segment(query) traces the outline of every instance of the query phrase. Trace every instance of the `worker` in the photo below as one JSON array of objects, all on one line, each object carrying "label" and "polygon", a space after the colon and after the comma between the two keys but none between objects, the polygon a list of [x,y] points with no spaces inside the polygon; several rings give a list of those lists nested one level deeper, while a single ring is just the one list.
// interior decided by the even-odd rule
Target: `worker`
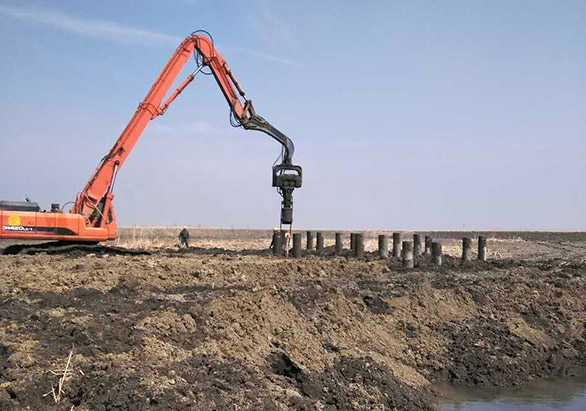
[{"label": "worker", "polygon": [[273,250],[275,237],[279,231],[279,229],[275,227],[274,229],[273,227],[273,234],[269,248]]},{"label": "worker", "polygon": [[180,246],[182,247],[189,248],[189,242],[190,236],[189,231],[188,231],[186,226],[184,226],[180,233],[178,237],[180,241]]}]

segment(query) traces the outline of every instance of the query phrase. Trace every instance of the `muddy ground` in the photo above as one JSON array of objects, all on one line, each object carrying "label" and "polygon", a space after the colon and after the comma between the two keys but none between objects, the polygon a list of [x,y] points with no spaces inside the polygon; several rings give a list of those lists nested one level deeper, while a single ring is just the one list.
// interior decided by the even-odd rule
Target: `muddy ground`
[{"label": "muddy ground", "polygon": [[[509,234],[489,240],[489,262],[460,262],[458,233],[433,233],[442,240],[447,255],[440,269],[421,257],[415,270],[403,271],[398,260],[379,260],[371,254],[360,260],[347,257],[309,255],[300,260],[275,258],[265,251],[266,232],[253,236],[196,236],[193,250],[178,251],[170,241],[151,244],[153,255],[140,256],[76,253],[66,255],[0,256],[0,410],[167,410],[318,410],[387,409],[407,410],[434,409],[434,393],[429,384],[440,380],[462,385],[517,385],[535,378],[576,373],[586,363],[586,235],[541,233],[538,237]],[[367,249],[375,249],[374,233],[367,241]]]}]

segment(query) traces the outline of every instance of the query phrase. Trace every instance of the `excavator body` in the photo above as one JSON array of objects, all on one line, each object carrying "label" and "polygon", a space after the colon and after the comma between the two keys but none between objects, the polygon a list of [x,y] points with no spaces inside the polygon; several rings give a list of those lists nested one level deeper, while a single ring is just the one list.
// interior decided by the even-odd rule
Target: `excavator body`
[{"label": "excavator body", "polygon": [[64,242],[83,242],[94,243],[116,239],[116,218],[112,205],[104,222],[96,227],[87,225],[82,215],[73,213],[65,213],[54,207],[52,211],[41,211],[36,203],[11,201],[0,201],[0,239],[31,240],[59,241]]}]

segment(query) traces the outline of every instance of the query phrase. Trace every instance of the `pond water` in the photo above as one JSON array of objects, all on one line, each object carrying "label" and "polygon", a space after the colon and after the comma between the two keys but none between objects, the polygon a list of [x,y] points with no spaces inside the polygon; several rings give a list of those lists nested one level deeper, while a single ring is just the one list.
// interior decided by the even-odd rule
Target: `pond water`
[{"label": "pond water", "polygon": [[440,410],[445,411],[541,411],[551,410],[572,411],[586,411],[586,374],[578,377],[542,380],[530,383],[521,387],[510,388],[478,387],[471,388],[444,386],[437,386],[438,390],[444,394],[444,398],[440,401]]}]

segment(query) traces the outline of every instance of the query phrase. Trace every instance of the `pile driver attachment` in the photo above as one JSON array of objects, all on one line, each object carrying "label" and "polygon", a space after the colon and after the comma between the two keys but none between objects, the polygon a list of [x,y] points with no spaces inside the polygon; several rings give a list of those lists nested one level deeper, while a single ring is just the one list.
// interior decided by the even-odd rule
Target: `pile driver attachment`
[{"label": "pile driver attachment", "polygon": [[302,170],[301,166],[295,165],[281,164],[273,167],[273,171],[272,186],[277,188],[282,197],[281,216],[281,224],[287,224],[291,225],[293,221],[293,202],[292,193],[295,188],[300,188],[302,184]]},{"label": "pile driver attachment", "polygon": [[280,220],[281,224],[291,225],[293,221],[293,189],[302,187],[302,170],[301,166],[292,164],[292,160],[295,149],[293,141],[262,117],[256,113],[251,100],[246,100],[244,107],[245,117],[236,118],[238,125],[248,130],[255,130],[260,131],[270,136],[282,145],[282,153],[280,157],[280,164],[273,166],[272,186],[277,188],[277,190],[282,197],[281,214]]}]

